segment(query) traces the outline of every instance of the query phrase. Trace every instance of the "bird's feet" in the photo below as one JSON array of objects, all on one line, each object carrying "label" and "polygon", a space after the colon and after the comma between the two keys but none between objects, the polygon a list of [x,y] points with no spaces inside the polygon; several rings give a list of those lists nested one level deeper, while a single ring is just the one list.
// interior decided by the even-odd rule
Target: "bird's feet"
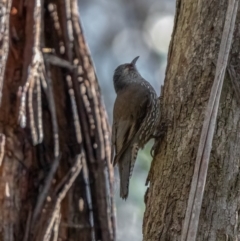
[{"label": "bird's feet", "polygon": [[153,159],[155,152],[156,148],[158,145],[157,146],[158,142],[155,140],[154,144],[151,149],[150,153]]},{"label": "bird's feet", "polygon": [[151,149],[150,153],[152,157],[153,157],[156,152],[155,152],[160,143],[160,142],[163,138],[165,135],[167,131],[168,126],[170,126],[169,121],[168,123],[162,122],[156,129],[155,133],[152,136],[155,140],[154,144]]}]

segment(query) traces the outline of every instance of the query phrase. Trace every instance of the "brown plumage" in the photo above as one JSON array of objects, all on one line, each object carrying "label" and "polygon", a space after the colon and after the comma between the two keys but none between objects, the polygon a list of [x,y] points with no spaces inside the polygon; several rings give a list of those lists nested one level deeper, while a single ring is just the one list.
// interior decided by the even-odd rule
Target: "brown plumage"
[{"label": "brown plumage", "polygon": [[[130,63],[118,66],[114,73],[113,79],[114,83],[114,87],[117,95],[114,106],[113,115],[112,138],[112,160],[114,165],[118,165],[120,180],[120,197],[126,199],[128,195],[129,182],[136,159],[139,148],[143,148],[152,136],[156,128],[159,117],[159,105],[156,93],[151,85],[144,79],[140,75],[135,66],[138,56]],[[113,156],[114,150],[115,152],[115,156]]]}]

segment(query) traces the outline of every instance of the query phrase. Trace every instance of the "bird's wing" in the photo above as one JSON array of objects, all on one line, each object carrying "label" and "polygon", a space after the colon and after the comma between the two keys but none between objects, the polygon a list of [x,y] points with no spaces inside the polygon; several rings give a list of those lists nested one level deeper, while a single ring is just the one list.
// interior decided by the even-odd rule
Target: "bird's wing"
[{"label": "bird's wing", "polygon": [[[145,117],[148,110],[150,98],[148,93],[145,88],[143,90],[140,86],[137,90],[135,86],[134,89],[129,88],[127,93],[121,93],[120,97],[117,97],[114,107],[113,129],[112,140],[115,148],[115,152],[114,165],[117,163],[119,158],[133,140],[143,122]],[[137,96],[134,99],[133,96]]]},{"label": "bird's wing", "polygon": [[118,159],[124,151],[128,147],[136,132],[135,127],[135,125],[130,123],[127,121],[123,121],[119,120],[121,121],[116,121],[115,128],[115,135],[113,140],[115,140],[113,148],[115,147],[115,157],[113,161],[113,158],[112,158],[114,165],[118,162]]},{"label": "bird's wing", "polygon": [[[111,143],[112,144],[111,149],[111,157],[112,163],[116,164],[114,160],[116,160],[116,156],[117,156],[129,145],[126,145],[134,134],[134,125],[132,125],[125,120],[120,120],[113,118],[112,130],[112,134]],[[114,156],[114,150],[115,152],[115,159]]]}]

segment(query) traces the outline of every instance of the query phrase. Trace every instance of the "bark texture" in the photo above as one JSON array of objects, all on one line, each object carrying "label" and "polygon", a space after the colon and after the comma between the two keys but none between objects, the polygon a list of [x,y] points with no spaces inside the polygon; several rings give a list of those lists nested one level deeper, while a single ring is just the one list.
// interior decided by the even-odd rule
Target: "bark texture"
[{"label": "bark texture", "polygon": [[[154,158],[149,175],[150,186],[146,194],[146,209],[144,218],[143,229],[144,240],[164,240],[179,241],[184,220],[200,135],[206,108],[215,74],[217,60],[228,0],[215,0],[211,1],[205,0],[196,1],[184,0],[177,0],[175,23],[169,50],[168,63],[163,91],[162,106],[161,111],[164,119],[171,122]],[[216,129],[215,131],[210,163],[201,213],[197,241],[207,241],[239,240],[239,223],[238,216],[240,208],[240,188],[239,173],[240,137],[239,133],[240,107],[237,97],[231,83],[230,76],[226,74],[222,92]],[[239,42],[240,34],[240,10],[238,10],[235,32],[228,68],[232,68],[236,79],[240,76],[239,58],[240,46]]]},{"label": "bark texture", "polygon": [[112,186],[113,174],[110,161],[109,128],[104,107],[102,103],[97,79],[79,21],[77,1],[39,0],[24,1],[20,0],[7,1],[1,0],[0,5],[1,9],[0,22],[0,95],[2,99],[0,111],[0,241],[56,240],[107,240],[115,240],[115,228]]}]

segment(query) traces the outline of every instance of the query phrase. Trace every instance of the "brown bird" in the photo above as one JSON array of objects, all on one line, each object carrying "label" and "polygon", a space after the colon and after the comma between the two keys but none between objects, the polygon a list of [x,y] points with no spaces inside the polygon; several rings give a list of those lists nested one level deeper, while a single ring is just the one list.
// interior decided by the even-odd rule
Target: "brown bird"
[{"label": "brown bird", "polygon": [[[112,137],[112,159],[113,165],[119,164],[118,165],[120,180],[120,197],[126,199],[128,195],[129,182],[136,159],[139,148],[143,148],[146,143],[152,138],[159,120],[159,101],[155,91],[151,85],[140,74],[136,68],[135,64],[139,57],[138,55],[131,63],[122,64],[116,68],[113,78],[114,86],[117,96],[114,105],[113,114]],[[113,155],[115,150],[115,156]]]}]

